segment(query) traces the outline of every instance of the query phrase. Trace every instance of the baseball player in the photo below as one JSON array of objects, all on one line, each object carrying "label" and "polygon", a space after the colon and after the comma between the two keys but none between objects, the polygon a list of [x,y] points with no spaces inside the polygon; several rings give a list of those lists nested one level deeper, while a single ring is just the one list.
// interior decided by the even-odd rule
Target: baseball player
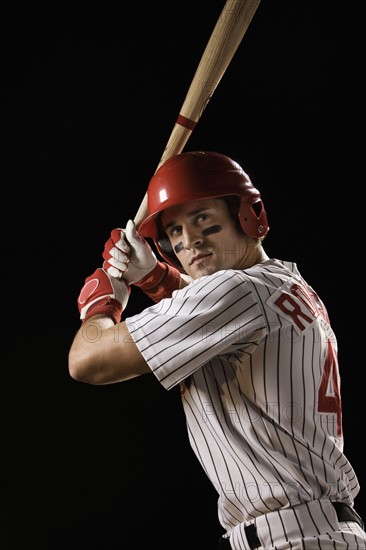
[{"label": "baseball player", "polygon": [[[77,301],[82,323],[71,346],[69,357],[69,371],[72,378],[91,384],[110,384],[151,372],[167,391],[179,384],[191,447],[218,493],[218,520],[226,532],[219,542],[219,548],[239,550],[321,550],[366,549],[366,537],[362,520],[353,507],[360,487],[354,470],[343,452],[342,412],[336,340],[324,304],[316,292],[302,277],[295,263],[267,257],[262,243],[269,229],[266,212],[260,194],[240,165],[224,154],[194,150],[168,159],[151,179],[148,189],[148,215],[137,230],[130,219],[124,229],[115,228],[104,246],[102,266],[86,279]],[[152,300],[153,304],[138,314],[122,319],[133,287],[138,285]],[[163,261],[159,261],[146,239],[151,239]]]}]

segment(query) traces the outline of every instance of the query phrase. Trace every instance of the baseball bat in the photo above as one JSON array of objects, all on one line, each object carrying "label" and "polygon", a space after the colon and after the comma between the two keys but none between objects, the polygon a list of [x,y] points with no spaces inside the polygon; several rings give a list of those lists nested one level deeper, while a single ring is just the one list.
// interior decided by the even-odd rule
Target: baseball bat
[{"label": "baseball bat", "polygon": [[[227,0],[209,39],[193,78],[159,163],[156,170],[171,156],[181,153],[191,134],[224,74],[236,51],[256,11],[261,0]],[[148,214],[147,205],[148,198],[146,193],[135,216],[134,221],[137,228]]]}]

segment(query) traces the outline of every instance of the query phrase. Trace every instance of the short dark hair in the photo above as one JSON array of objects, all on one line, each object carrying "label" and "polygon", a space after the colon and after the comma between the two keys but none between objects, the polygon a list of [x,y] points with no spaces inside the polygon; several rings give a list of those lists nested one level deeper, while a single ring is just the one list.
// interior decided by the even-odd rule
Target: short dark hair
[{"label": "short dark hair", "polygon": [[238,214],[239,209],[240,201],[239,197],[235,196],[226,196],[222,197],[218,197],[225,201],[228,207],[229,213],[235,223],[237,228],[239,231],[243,232],[243,230],[241,226]]}]

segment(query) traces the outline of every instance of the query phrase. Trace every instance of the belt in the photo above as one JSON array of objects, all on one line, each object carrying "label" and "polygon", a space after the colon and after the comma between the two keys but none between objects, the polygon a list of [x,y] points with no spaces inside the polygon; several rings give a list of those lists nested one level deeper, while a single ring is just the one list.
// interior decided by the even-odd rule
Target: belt
[{"label": "belt", "polygon": [[[251,550],[258,548],[261,544],[258,537],[255,525],[251,524],[244,528],[247,540],[249,544]],[[227,537],[221,537],[219,544],[219,550],[231,550],[232,548],[230,543],[230,539]]]},{"label": "belt", "polygon": [[363,520],[355,510],[345,503],[337,501],[339,502],[332,502],[332,504],[335,509],[338,521],[341,522],[356,522],[365,531],[365,526]]},{"label": "belt", "polygon": [[[365,528],[363,520],[355,510],[345,503],[341,502],[331,502],[334,508],[337,516],[338,522],[356,522],[364,530]],[[250,549],[254,550],[262,545],[258,537],[256,527],[253,523],[245,527],[244,526],[245,533]],[[221,537],[219,547],[222,550],[231,550],[231,546],[230,541],[228,537]]]}]

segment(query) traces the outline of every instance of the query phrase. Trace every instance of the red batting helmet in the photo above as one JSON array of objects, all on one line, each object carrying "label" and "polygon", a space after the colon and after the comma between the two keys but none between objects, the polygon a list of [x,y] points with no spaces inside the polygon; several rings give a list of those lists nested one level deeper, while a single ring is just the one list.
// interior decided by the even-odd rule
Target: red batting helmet
[{"label": "red batting helmet", "polygon": [[245,234],[252,237],[262,237],[266,235],[269,229],[266,213],[259,192],[252,184],[249,177],[237,162],[222,154],[208,151],[193,151],[179,154],[168,159],[156,172],[149,182],[147,194],[147,203],[148,215],[139,228],[139,234],[144,238],[148,237],[153,239],[158,251],[167,262],[182,269],[171,248],[166,237],[159,233],[158,214],[172,206],[176,206],[196,200],[234,196],[239,197],[238,220]]}]

